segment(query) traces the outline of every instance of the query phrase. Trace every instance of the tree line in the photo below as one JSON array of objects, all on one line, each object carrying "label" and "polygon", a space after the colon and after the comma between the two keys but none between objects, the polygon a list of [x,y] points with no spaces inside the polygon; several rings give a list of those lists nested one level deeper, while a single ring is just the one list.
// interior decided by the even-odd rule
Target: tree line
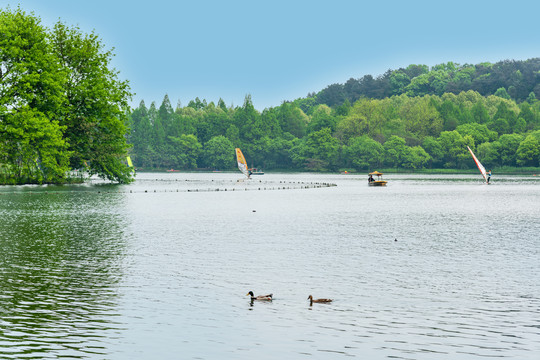
[{"label": "tree line", "polygon": [[43,26],[39,17],[26,13],[20,9],[13,10],[0,8],[0,184],[45,183],[62,183],[68,181],[76,172],[94,175],[119,182],[130,182],[133,177],[133,171],[125,162],[128,146],[126,139],[129,104],[131,94],[128,81],[119,80],[117,71],[111,68],[110,63],[113,53],[107,49],[95,33],[85,34],[76,27],[69,26],[59,21],[50,29]]},{"label": "tree line", "polygon": [[62,183],[79,174],[92,175],[119,182],[132,182],[133,170],[126,164],[126,155],[130,154],[136,167],[144,169],[234,169],[234,147],[242,149],[251,167],[285,170],[335,171],[341,169],[365,170],[384,167],[409,169],[440,168],[466,169],[474,166],[466,149],[469,145],[486,166],[538,167],[540,152],[540,102],[536,99],[540,92],[540,59],[464,65],[450,63],[433,66],[415,65],[388,72],[376,78],[367,75],[358,80],[350,79],[345,85],[333,84],[317,93],[259,111],[254,108],[249,94],[241,107],[226,106],[222,98],[216,103],[196,98],[183,107],[179,102],[174,109],[166,94],[159,108],[153,101],[148,108],[143,100],[136,109],[130,109],[129,102],[132,96],[128,81],[119,79],[119,73],[110,66],[113,53],[94,32],[88,34],[59,21],[51,29],[44,27],[36,15],[9,9],[0,10],[0,184],[43,183]]},{"label": "tree line", "polygon": [[351,78],[344,84],[337,83],[330,85],[316,94],[312,93],[307,96],[306,107],[310,104],[325,104],[331,107],[342,104],[347,99],[351,104],[361,98],[381,99],[397,95],[419,96],[430,95],[436,95],[441,96],[446,93],[457,94],[471,90],[485,96],[496,95],[519,102],[528,101],[531,94],[537,99],[540,95],[540,57],[523,61],[507,60],[498,62],[494,64],[487,62],[474,65],[468,64],[461,65],[453,62],[436,65],[430,68],[426,65],[411,64],[407,67],[396,70],[389,70],[376,78],[371,75],[366,75],[358,79]]},{"label": "tree line", "polygon": [[179,102],[174,110],[166,94],[159,108],[153,101],[148,108],[143,100],[131,114],[129,141],[133,146],[131,153],[136,166],[143,169],[231,169],[235,166],[234,147],[241,147],[250,167],[285,170],[334,171],[344,169],[366,170],[378,168],[429,169],[447,168],[464,169],[475,167],[466,148],[470,145],[486,167],[538,167],[540,159],[540,102],[532,95],[525,101],[518,103],[499,94],[484,96],[475,91],[470,90],[454,94],[411,96],[404,94],[379,99],[361,98],[352,103],[347,100],[338,105],[314,104],[306,108],[306,97],[258,112],[254,107],[248,94],[242,106],[227,107],[221,98],[217,104],[196,98],[183,107]]}]

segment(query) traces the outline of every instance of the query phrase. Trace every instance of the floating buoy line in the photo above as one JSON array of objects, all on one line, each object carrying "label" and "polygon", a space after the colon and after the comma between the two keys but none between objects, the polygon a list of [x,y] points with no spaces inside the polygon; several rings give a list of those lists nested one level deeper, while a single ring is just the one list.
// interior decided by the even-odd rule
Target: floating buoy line
[{"label": "floating buoy line", "polygon": [[[305,189],[311,189],[335,187],[338,184],[322,182],[300,182],[274,181],[242,182],[231,180],[233,187],[227,187],[225,184],[221,187],[208,187],[192,188],[142,189],[140,186],[138,189],[112,190],[103,189],[101,190],[95,188],[91,190],[78,189],[76,190],[40,190],[36,191],[32,190],[24,191],[10,191],[0,192],[0,196],[6,194],[54,194],[77,193],[94,193],[98,194],[105,193],[119,194],[126,193],[157,193],[202,192],[231,192],[254,191],[267,191]],[[153,179],[149,180],[137,180],[137,182],[161,182],[159,181],[173,182],[177,181],[182,182],[196,182],[201,180],[181,180],[159,179]],[[226,183],[221,180],[221,183]],[[206,183],[209,181],[203,181]]]}]

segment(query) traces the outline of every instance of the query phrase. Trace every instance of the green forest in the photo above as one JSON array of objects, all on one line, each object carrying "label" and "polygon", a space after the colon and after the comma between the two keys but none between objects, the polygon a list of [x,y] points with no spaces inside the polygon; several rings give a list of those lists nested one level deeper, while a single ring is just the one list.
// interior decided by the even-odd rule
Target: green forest
[{"label": "green forest", "polygon": [[234,165],[234,147],[241,147],[249,166],[268,170],[321,171],[391,169],[410,171],[425,169],[469,169],[475,166],[466,147],[471,147],[487,168],[537,168],[540,160],[540,102],[536,99],[540,92],[540,58],[523,61],[504,61],[494,64],[462,65],[450,63],[433,66],[411,65],[406,68],[388,72],[377,78],[367,75],[357,80],[351,79],[344,85],[334,84],[316,93],[259,112],[254,108],[250,95],[246,95],[243,106],[227,107],[221,98],[217,104],[196,98],[183,107],[179,101],[174,110],[167,94],[159,106],[153,101],[148,108],[143,101],[131,112],[128,141],[134,146],[130,151],[135,164],[139,169],[232,169]]},{"label": "green forest", "polygon": [[94,32],[86,34],[78,28],[59,22],[49,29],[42,25],[39,17],[20,10],[0,9],[0,184],[49,183],[64,183],[94,175],[123,184],[134,180],[134,171],[125,160],[129,154],[137,170],[231,170],[235,168],[234,147],[241,148],[250,166],[268,170],[305,171],[362,171],[378,169],[413,171],[444,169],[467,170],[475,166],[467,150],[469,145],[487,168],[537,171],[540,164],[540,59],[461,65],[451,62],[434,66],[416,65],[389,71],[375,78],[370,75],[348,80],[345,84],[332,84],[318,92],[259,111],[255,109],[250,94],[246,95],[242,106],[227,106],[221,98],[216,103],[194,98],[183,106],[180,101],[173,107],[167,94],[159,104],[152,102],[148,107],[143,100],[135,109],[129,108],[132,97],[129,81],[120,79],[118,71],[111,67],[112,52]]}]

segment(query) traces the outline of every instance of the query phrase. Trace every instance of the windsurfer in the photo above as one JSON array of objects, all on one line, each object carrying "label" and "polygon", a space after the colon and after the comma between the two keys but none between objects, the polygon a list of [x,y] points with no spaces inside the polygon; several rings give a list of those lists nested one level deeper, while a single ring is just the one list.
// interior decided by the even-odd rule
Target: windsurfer
[{"label": "windsurfer", "polygon": [[493,171],[489,170],[486,175],[487,175],[487,182],[489,185],[490,181],[490,180],[492,172]]},{"label": "windsurfer", "polygon": [[251,172],[248,168],[246,161],[240,149],[238,148],[235,149],[236,153],[237,161],[239,170],[249,179],[250,179]]}]

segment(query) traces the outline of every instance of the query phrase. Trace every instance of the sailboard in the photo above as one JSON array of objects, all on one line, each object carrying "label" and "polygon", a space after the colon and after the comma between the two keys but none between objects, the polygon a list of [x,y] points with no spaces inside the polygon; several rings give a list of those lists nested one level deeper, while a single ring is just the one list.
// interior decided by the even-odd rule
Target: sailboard
[{"label": "sailboard", "polygon": [[249,172],[248,168],[247,163],[243,155],[243,154],[239,148],[236,148],[235,151],[236,151],[236,155],[238,167],[241,172],[247,177],[249,178]]},{"label": "sailboard", "polygon": [[131,159],[130,156],[127,156],[126,161],[127,159],[127,163],[129,167],[133,167],[133,164]]},{"label": "sailboard", "polygon": [[467,147],[475,162],[486,183],[488,183],[486,170],[485,169],[484,167],[476,157],[472,150],[467,145]]}]

